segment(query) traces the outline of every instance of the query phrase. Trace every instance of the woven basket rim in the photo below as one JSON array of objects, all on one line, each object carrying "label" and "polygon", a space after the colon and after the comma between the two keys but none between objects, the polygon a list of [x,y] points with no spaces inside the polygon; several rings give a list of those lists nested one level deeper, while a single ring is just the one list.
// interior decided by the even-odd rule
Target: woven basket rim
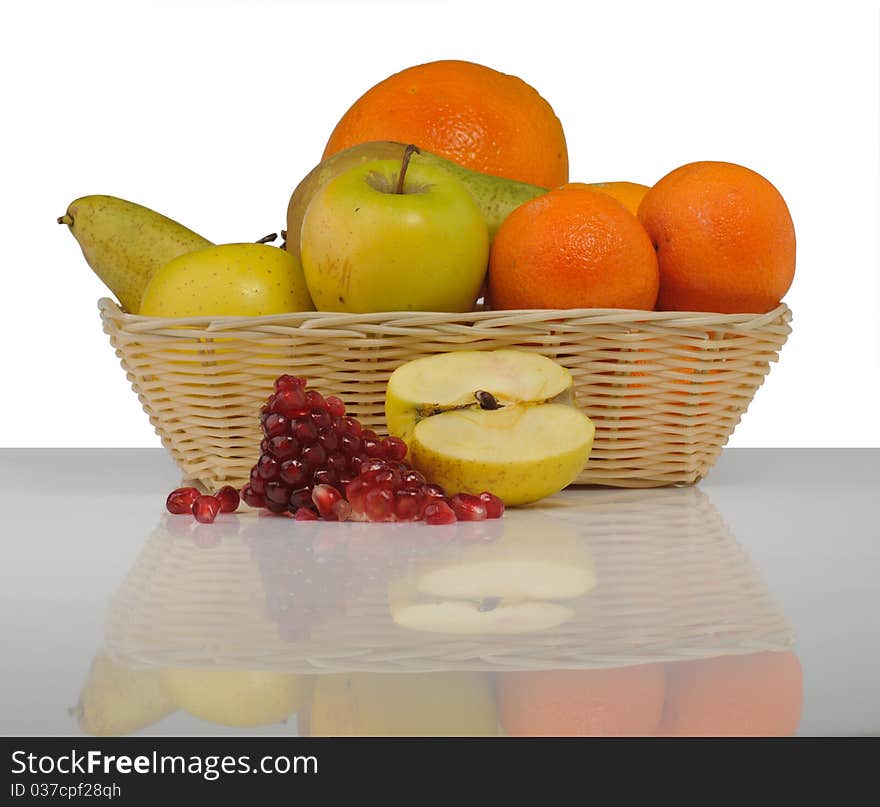
[{"label": "woven basket rim", "polygon": [[588,308],[556,309],[483,310],[459,313],[410,311],[365,313],[361,314],[315,311],[283,313],[259,316],[206,316],[173,318],[138,315],[125,312],[113,298],[103,297],[98,300],[98,307],[102,315],[121,321],[133,331],[148,331],[173,327],[186,327],[209,331],[280,325],[308,328],[310,323],[324,327],[363,324],[424,326],[443,323],[489,327],[494,319],[509,325],[514,318],[524,324],[545,321],[588,321],[592,324],[646,323],[691,327],[714,325],[747,329],[759,329],[774,321],[791,319],[791,309],[783,302],[764,314],[746,313],[724,314],[715,312],[679,311],[652,311],[637,309],[610,309]]}]

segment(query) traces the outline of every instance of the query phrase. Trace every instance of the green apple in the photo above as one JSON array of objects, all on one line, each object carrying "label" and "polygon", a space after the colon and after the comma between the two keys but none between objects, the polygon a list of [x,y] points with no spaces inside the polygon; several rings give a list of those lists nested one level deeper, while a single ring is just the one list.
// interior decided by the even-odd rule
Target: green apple
[{"label": "green apple", "polygon": [[307,286],[318,310],[360,313],[383,311],[425,311],[464,312],[474,309],[487,270],[489,239],[485,218],[465,186],[448,172],[435,166],[408,165],[409,150],[402,160],[377,160],[346,171],[323,186],[313,197],[306,210],[301,233],[301,255]]},{"label": "green apple", "polygon": [[390,377],[386,392],[386,420],[389,433],[407,441],[412,464],[448,491],[476,494],[491,490],[508,505],[517,505],[539,500],[571,484],[583,468],[590,453],[595,432],[593,422],[573,404],[572,376],[567,369],[540,354],[507,349],[492,351],[459,351],[416,359],[397,368]]},{"label": "green apple", "polygon": [[280,313],[314,310],[299,261],[289,251],[254,242],[214,246],[181,255],[157,270],[146,285],[141,302],[139,313],[146,316],[176,317],[210,316],[257,316]]}]

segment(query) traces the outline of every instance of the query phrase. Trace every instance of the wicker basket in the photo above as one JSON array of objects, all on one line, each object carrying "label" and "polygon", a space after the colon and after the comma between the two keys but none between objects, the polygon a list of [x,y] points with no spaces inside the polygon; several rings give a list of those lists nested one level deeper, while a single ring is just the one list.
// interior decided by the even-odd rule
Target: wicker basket
[{"label": "wicker basket", "polygon": [[[573,618],[547,631],[510,635],[457,636],[398,628],[388,611],[388,583],[439,559],[459,559],[458,549],[470,545],[462,532],[479,526],[465,523],[439,528],[420,525],[298,523],[256,516],[222,517],[213,526],[192,525],[191,520],[163,516],[111,603],[104,641],[107,652],[125,667],[167,666],[274,669],[301,673],[353,672],[413,673],[445,670],[512,670],[611,667],[785,649],[794,645],[794,630],[708,497],[698,487],[641,491],[593,490],[575,498],[556,496],[541,505],[542,539],[566,531],[593,557],[597,586],[579,598],[565,601],[573,610]],[[413,541],[413,530],[453,529],[455,537],[445,546],[431,540]],[[492,525],[502,529],[501,543],[517,519],[526,517],[521,508]],[[218,527],[226,528],[219,544],[200,546],[202,535],[216,540]],[[301,630],[292,636],[285,629],[288,614]],[[395,527],[403,529],[395,541]]]},{"label": "wicker basket", "polygon": [[576,483],[629,487],[645,487],[698,482],[714,463],[789,335],[790,310],[783,304],[765,315],[599,310],[482,311],[464,314],[412,313],[343,314],[315,312],[244,318],[163,319],[125,314],[112,299],[99,300],[103,326],[152,424],[185,476],[212,488],[227,483],[243,485],[259,454],[258,412],[278,375],[286,371],[305,376],[321,392],[340,394],[354,416],[381,434],[384,430],[384,391],[390,372],[409,359],[452,350],[512,347],[539,352],[561,363],[573,373],[578,403],[595,422],[597,431],[592,455]]}]

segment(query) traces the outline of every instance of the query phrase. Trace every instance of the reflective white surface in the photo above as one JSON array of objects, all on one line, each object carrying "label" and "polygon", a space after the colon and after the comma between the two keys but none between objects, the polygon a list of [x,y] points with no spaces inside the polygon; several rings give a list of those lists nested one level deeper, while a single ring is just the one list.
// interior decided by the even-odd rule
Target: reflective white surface
[{"label": "reflective white surface", "polygon": [[[534,709],[525,728],[556,731],[541,700],[540,675],[525,693],[509,694],[504,683],[513,671],[609,669],[613,686],[629,693],[625,668],[654,663],[666,670],[666,698],[673,698],[670,681],[688,660],[720,658],[719,670],[757,688],[751,708],[761,712],[763,695],[780,686],[780,697],[793,697],[791,669],[779,681],[757,665],[733,668],[732,655],[745,664],[753,654],[772,649],[796,654],[804,673],[800,734],[880,734],[880,640],[872,622],[880,604],[880,551],[875,504],[880,486],[880,450],[727,450],[708,478],[696,488],[645,490],[572,489],[532,507],[508,512],[500,522],[449,526],[300,523],[251,513],[225,516],[209,527],[163,513],[164,498],[180,477],[159,450],[0,450],[0,504],[3,510],[2,617],[2,734],[77,734],[79,729],[66,710],[76,702],[96,652],[102,651],[123,665],[157,670],[175,667],[262,670],[308,674],[367,672],[380,676],[416,674],[379,704],[382,714],[451,696],[441,693],[451,671],[475,675],[497,693]],[[295,720],[247,729],[231,728],[178,711],[141,730],[141,734],[296,733]],[[697,700],[703,731],[724,730],[713,704]],[[701,678],[678,677],[695,697],[717,671],[710,663]],[[773,725],[770,715],[755,714],[756,732]]]}]

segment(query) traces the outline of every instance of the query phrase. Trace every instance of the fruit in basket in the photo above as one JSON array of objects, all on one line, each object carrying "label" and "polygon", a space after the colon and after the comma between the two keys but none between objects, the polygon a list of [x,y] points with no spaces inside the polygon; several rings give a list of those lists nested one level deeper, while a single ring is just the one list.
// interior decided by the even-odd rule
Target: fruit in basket
[{"label": "fruit in basket", "polygon": [[652,310],[656,301],[659,281],[657,256],[648,235],[635,216],[606,194],[587,188],[566,188],[552,191],[520,206],[503,223],[492,244],[488,280],[490,305],[498,309],[531,309],[610,308]]},{"label": "fruit in basket", "polygon": [[89,265],[114,294],[127,312],[135,314],[140,312],[141,299],[146,285],[156,270],[180,255],[210,246],[211,242],[175,221],[143,206],[115,197],[103,195],[94,195],[79,198],[70,203],[65,214],[57,221],[67,225],[79,244]]},{"label": "fruit in basket", "polygon": [[662,715],[666,683],[665,668],[662,662],[611,668],[502,672],[497,680],[499,713],[503,728],[509,736],[650,736],[655,734]]},{"label": "fruit in basket", "polygon": [[667,664],[667,692],[663,716],[658,733],[664,736],[794,736],[799,725],[803,703],[802,671],[797,655],[789,650],[698,659]]},{"label": "fruit in basket", "polygon": [[631,213],[636,216],[642,199],[650,187],[641,184],[625,181],[615,181],[613,182],[587,183],[569,183],[562,185],[559,189],[574,189],[581,188],[591,189],[605,194],[618,201]]},{"label": "fruit in basket", "polygon": [[400,736],[495,736],[499,730],[494,696],[489,675],[480,672],[396,673],[348,673],[320,675],[317,679],[306,725],[309,736],[368,736],[377,737]]},{"label": "fruit in basket", "polygon": [[493,351],[460,351],[420,358],[398,367],[390,377],[386,393],[386,421],[390,432],[408,443],[412,464],[433,481],[447,489],[473,494],[489,490],[510,506],[535,501],[556,492],[573,482],[587,461],[592,445],[595,429],[589,418],[573,405],[572,375],[558,363],[535,353],[505,349]]},{"label": "fruit in basket", "polygon": [[355,418],[345,416],[345,404],[336,396],[324,396],[316,390],[306,388],[305,379],[284,374],[276,379],[273,392],[262,409],[260,417],[264,438],[258,463],[251,469],[249,481],[241,490],[241,498],[248,506],[267,509],[276,514],[292,514],[296,520],[348,520],[385,522],[421,520],[429,524],[448,524],[458,520],[469,521],[499,518],[504,511],[503,503],[489,491],[481,491],[479,497],[448,496],[441,486],[433,484],[405,461],[408,449],[404,441],[396,437],[380,438],[372,430],[364,429]]},{"label": "fruit in basket", "polygon": [[[334,178],[349,170],[377,160],[402,160],[407,145],[390,141],[375,141],[352,146],[326,158],[299,183],[290,198],[287,214],[287,233],[286,248],[299,258],[302,223],[307,207],[318,190]],[[546,192],[545,188],[472,170],[420,148],[420,153],[411,156],[411,165],[429,165],[449,172],[467,188],[480,209],[487,223],[490,240],[509,213],[521,204]]]},{"label": "fruit in basket", "polygon": [[556,187],[568,180],[568,154],[563,128],[549,103],[521,79],[467,61],[445,60],[410,67],[389,77],[372,87],[353,104],[333,130],[324,152],[325,158],[351,146],[368,141],[387,140],[411,143],[477,171],[546,187]]},{"label": "fruit in basket", "polygon": [[325,311],[363,312],[386,311],[445,311],[460,312],[472,310],[482,286],[488,260],[488,234],[486,222],[470,194],[458,180],[440,168],[409,165],[411,151],[407,151],[402,161],[391,160],[370,162],[345,172],[322,187],[310,202],[302,224],[301,249],[306,282],[317,309]]},{"label": "fruit in basket", "polygon": [[103,652],[99,652],[94,658],[77,704],[71,711],[82,731],[93,736],[110,736],[127,735],[153,724],[175,711],[176,706],[162,684],[158,669],[129,669],[120,666]]},{"label": "fruit in basket", "polygon": [[796,243],[794,227],[787,205],[778,190],[763,176],[745,167],[725,162],[698,162],[679,167],[661,179],[645,196],[638,215],[658,251],[660,284],[657,306],[659,310],[682,310],[727,313],[765,313],[776,307],[789,288],[794,277]]},{"label": "fruit in basket", "polygon": [[303,706],[309,697],[312,681],[306,676],[274,671],[197,668],[169,668],[162,670],[161,677],[166,690],[179,708],[200,719],[225,726],[240,727],[264,726],[283,721]]},{"label": "fruit in basket", "polygon": [[255,316],[315,309],[305,284],[301,266],[291,252],[256,242],[213,246],[183,255],[171,261],[156,271],[144,290],[140,313],[146,316],[173,317],[217,316]]},{"label": "fruit in basket", "polygon": [[389,607],[394,622],[402,627],[421,631],[454,634],[518,634],[548,630],[569,620],[576,614],[568,601],[585,594],[595,586],[596,578],[593,560],[585,542],[570,525],[546,512],[526,509],[514,512],[498,525],[502,531],[493,542],[451,545],[440,557],[414,566],[406,576],[393,581],[388,588]]}]

